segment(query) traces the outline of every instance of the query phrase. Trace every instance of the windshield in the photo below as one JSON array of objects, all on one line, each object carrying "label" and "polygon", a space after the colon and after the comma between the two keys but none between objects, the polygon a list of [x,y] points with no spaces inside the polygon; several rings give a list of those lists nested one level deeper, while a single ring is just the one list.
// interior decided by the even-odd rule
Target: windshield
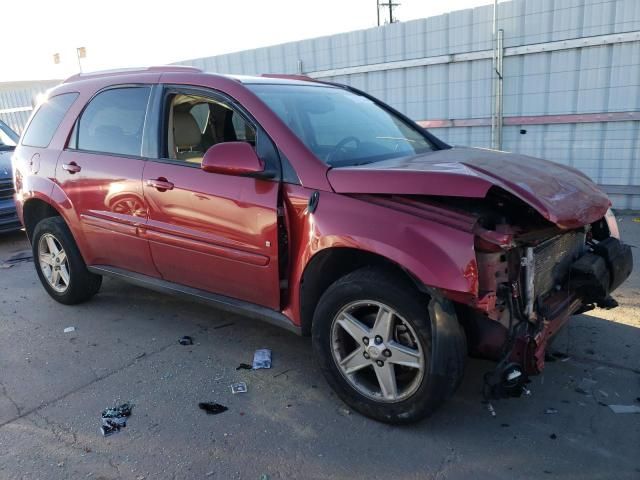
[{"label": "windshield", "polygon": [[365,97],[340,88],[319,86],[258,84],[246,85],[277,114],[280,118],[313,153],[326,164],[336,167],[343,166],[360,165],[393,158],[409,156],[434,150],[433,146],[417,128]]},{"label": "windshield", "polygon": [[4,122],[0,121],[0,150],[11,148],[15,147],[17,145],[18,137]]}]

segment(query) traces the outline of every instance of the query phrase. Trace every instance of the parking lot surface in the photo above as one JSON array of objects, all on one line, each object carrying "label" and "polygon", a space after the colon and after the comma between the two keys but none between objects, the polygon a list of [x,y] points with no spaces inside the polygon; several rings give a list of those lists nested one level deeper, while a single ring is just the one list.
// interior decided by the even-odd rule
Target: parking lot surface
[{"label": "parking lot surface", "polygon": [[[615,293],[621,307],[611,311],[597,310],[573,318],[551,348],[566,355],[547,365],[544,375],[533,378],[530,396],[494,402],[496,417],[491,416],[481,401],[481,377],[492,363],[470,359],[460,391],[432,417],[414,426],[394,427],[377,423],[350,411],[330,390],[313,361],[310,340],[259,322],[222,313],[210,307],[169,297],[110,279],[104,281],[101,292],[89,303],[69,308],[49,299],[38,280],[32,263],[22,262],[0,270],[0,479],[55,479],[62,478],[125,479],[173,478],[312,479],[360,478],[373,479],[552,478],[575,479],[640,479],[640,414],[615,414],[607,404],[640,406],[640,249],[634,247],[635,265],[633,276]],[[126,429],[104,438],[99,431],[101,410],[127,400],[135,404]],[[23,233],[0,236],[0,265],[11,255],[29,248]],[[250,363],[255,349],[273,349],[272,370],[235,370],[240,363]],[[620,218],[623,239],[640,248],[640,225],[630,215]],[[225,413],[210,416],[198,408],[198,402],[214,401],[229,407]],[[231,383],[246,381],[248,393],[231,394]],[[184,334],[194,337],[194,345],[184,346],[177,342]]]}]

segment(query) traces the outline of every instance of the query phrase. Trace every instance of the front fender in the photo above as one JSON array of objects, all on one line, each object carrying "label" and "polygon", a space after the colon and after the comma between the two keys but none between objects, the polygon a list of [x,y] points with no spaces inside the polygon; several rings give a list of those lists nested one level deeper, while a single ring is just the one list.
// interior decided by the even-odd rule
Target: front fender
[{"label": "front fender", "polygon": [[[316,210],[312,214],[305,210],[312,191],[303,187],[286,185],[291,236],[291,257],[293,261],[290,285],[297,290],[306,267],[314,256],[328,248],[345,247],[366,251],[383,257],[397,264],[426,286],[466,296],[477,296],[477,273],[473,232],[457,228],[353,197],[329,192],[321,192]],[[291,301],[296,302],[297,292],[293,293]],[[300,310],[294,307],[292,314]]]}]

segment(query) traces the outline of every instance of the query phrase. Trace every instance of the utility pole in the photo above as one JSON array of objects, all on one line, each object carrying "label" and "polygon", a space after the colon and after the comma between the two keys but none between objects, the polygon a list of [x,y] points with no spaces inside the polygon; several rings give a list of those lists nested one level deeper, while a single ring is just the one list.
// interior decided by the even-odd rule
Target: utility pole
[{"label": "utility pole", "polygon": [[377,23],[380,27],[380,7],[388,7],[389,11],[389,23],[395,23],[399,20],[395,19],[394,20],[393,11],[394,8],[401,5],[400,3],[394,3],[393,0],[389,0],[385,3],[381,3],[381,0],[377,0]]},{"label": "utility pole", "polygon": [[491,132],[491,147],[498,150],[502,150],[503,109],[503,64],[504,44],[503,46],[504,32],[502,29],[498,29],[497,21],[498,5],[498,0],[494,0],[493,13],[493,67],[492,78],[493,102]]}]

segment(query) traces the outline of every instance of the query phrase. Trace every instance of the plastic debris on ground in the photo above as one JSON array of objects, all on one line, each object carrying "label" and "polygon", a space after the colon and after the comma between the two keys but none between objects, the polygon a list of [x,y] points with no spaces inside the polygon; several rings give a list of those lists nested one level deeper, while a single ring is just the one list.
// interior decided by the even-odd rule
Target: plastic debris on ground
[{"label": "plastic debris on ground", "polygon": [[271,369],[271,349],[259,349],[254,352],[253,367],[254,370],[261,369]]},{"label": "plastic debris on ground", "polygon": [[496,412],[492,404],[491,403],[487,403],[487,409],[491,415],[492,417],[496,417]]},{"label": "plastic debris on ground", "polygon": [[245,382],[239,382],[231,385],[231,390],[233,394],[241,393],[245,393],[249,390],[247,390],[247,386]]},{"label": "plastic debris on ground", "polygon": [[132,412],[133,404],[127,402],[123,404],[103,410],[101,415],[102,421],[101,432],[103,436],[107,436],[117,432],[122,428],[126,427],[128,417],[130,417]]},{"label": "plastic debris on ground", "polygon": [[184,337],[180,338],[179,343],[184,346],[193,345],[193,338],[189,336],[182,336]]},{"label": "plastic debris on ground", "polygon": [[614,413],[619,414],[640,414],[640,406],[634,405],[613,405],[609,404],[608,406]]},{"label": "plastic debris on ground", "polygon": [[71,333],[75,331],[76,329],[75,327],[72,326],[64,328],[63,332],[66,333]]},{"label": "plastic debris on ground", "polygon": [[558,412],[558,410],[554,408],[548,408],[543,412],[546,414],[557,414]]},{"label": "plastic debris on ground", "polygon": [[222,405],[214,402],[200,402],[198,405],[199,408],[203,410],[210,415],[215,415],[227,411],[228,407]]},{"label": "plastic debris on ground", "polygon": [[241,363],[237,368],[236,366],[236,370],[252,370],[253,368],[253,366],[249,364],[245,363]]}]

